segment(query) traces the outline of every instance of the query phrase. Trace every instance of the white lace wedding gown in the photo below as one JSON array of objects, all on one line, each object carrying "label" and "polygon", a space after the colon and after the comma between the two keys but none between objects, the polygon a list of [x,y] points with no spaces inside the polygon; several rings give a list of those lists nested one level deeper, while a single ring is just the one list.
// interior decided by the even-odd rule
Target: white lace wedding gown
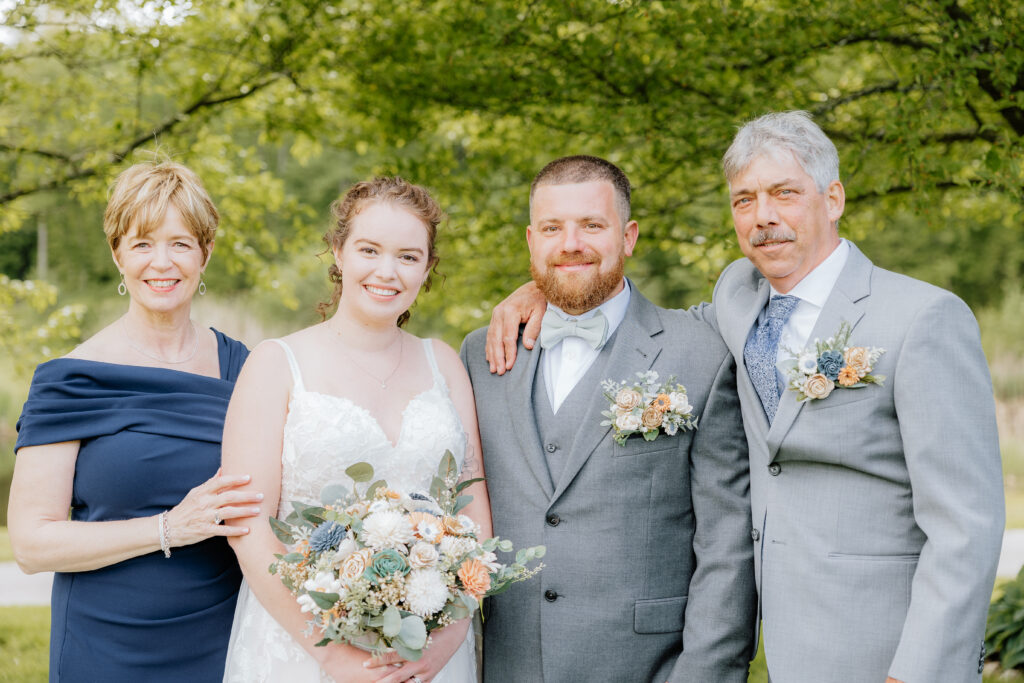
[{"label": "white lace wedding gown", "polygon": [[[445,449],[452,451],[461,469],[465,453],[465,434],[437,365],[429,339],[422,342],[433,373],[433,386],[413,398],[404,409],[397,445],[392,445],[374,417],[366,410],[346,398],[306,391],[292,351],[282,340],[273,340],[282,346],[288,359],[294,382],[283,436],[282,481],[278,518],[290,514],[292,500],[318,505],[321,488],[332,482],[352,483],[343,473],[348,466],[362,460],[373,465],[376,478],[383,478],[395,489],[428,489]],[[332,680],[261,605],[243,579],[235,612],[223,681],[233,683],[320,683]],[[472,627],[465,641],[441,672],[433,679],[433,683],[476,683],[476,667]],[[268,566],[274,559],[268,555]]]}]

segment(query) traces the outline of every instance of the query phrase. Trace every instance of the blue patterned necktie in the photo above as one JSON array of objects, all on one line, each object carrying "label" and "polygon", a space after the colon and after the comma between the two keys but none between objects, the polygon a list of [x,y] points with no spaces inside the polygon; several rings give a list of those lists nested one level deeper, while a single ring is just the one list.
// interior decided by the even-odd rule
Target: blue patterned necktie
[{"label": "blue patterned necktie", "polygon": [[760,398],[769,422],[773,421],[778,406],[780,393],[776,367],[777,351],[782,329],[800,300],[793,295],[771,296],[765,316],[747,340],[744,349],[744,361],[749,375]]},{"label": "blue patterned necktie", "polygon": [[588,343],[592,348],[599,350],[606,341],[608,323],[607,319],[599,309],[594,316],[584,319],[567,320],[558,315],[554,311],[548,310],[543,317],[539,340],[542,348],[550,348],[562,341],[566,336],[578,336]]}]

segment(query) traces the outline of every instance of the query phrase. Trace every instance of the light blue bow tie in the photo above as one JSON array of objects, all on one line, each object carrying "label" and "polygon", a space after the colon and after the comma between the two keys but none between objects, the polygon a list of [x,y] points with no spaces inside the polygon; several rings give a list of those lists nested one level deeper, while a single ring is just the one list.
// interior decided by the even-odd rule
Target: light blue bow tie
[{"label": "light blue bow tie", "polygon": [[539,339],[541,347],[546,349],[554,346],[569,336],[576,336],[581,338],[597,351],[605,344],[608,326],[608,320],[599,309],[594,316],[585,319],[569,320],[564,319],[552,310],[548,310],[544,315]]}]

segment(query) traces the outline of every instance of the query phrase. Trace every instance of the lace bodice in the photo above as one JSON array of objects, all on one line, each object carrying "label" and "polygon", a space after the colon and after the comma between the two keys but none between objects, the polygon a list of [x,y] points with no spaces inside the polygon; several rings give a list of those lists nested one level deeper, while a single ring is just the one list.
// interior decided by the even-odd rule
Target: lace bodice
[{"label": "lace bodice", "polygon": [[282,482],[279,515],[291,513],[291,500],[311,504],[320,502],[319,493],[325,485],[335,482],[351,485],[343,470],[357,462],[369,462],[375,469],[374,479],[385,479],[392,488],[406,491],[427,489],[446,449],[451,450],[461,468],[465,456],[466,438],[461,423],[448,394],[447,386],[437,366],[430,340],[424,339],[423,348],[432,370],[433,382],[431,387],[412,398],[404,409],[397,443],[393,445],[371,413],[348,398],[306,390],[296,361],[289,347],[282,340],[275,340],[285,351],[293,376],[293,385],[284,432],[282,460]]},{"label": "lace bodice", "polygon": [[[445,449],[452,452],[461,469],[465,457],[466,436],[435,359],[430,340],[423,340],[423,349],[432,371],[433,385],[411,399],[403,411],[397,444],[392,444],[372,414],[348,398],[306,390],[296,358],[284,340],[273,340],[283,348],[294,380],[283,434],[282,481],[278,518],[291,513],[293,501],[319,505],[321,489],[334,481],[351,487],[352,482],[343,471],[356,462],[369,462],[375,469],[375,479],[385,479],[392,488],[409,491],[428,489]],[[314,661],[263,608],[243,580],[233,624],[224,680],[231,683],[330,683]],[[463,646],[435,678],[433,683],[476,683],[472,628]]]}]

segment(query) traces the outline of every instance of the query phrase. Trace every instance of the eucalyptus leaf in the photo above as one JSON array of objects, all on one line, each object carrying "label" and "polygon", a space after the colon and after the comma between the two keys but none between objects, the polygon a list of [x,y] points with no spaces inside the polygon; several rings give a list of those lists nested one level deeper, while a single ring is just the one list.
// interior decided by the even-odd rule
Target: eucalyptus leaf
[{"label": "eucalyptus leaf", "polygon": [[382,625],[381,623],[382,633],[389,638],[393,638],[397,636],[401,633],[404,621],[398,609],[393,606],[388,606],[382,614]]},{"label": "eucalyptus leaf", "polygon": [[423,656],[422,648],[417,649],[413,649],[404,644],[401,640],[397,638],[391,642],[391,645],[399,656],[408,661],[417,661]]},{"label": "eucalyptus leaf", "polygon": [[415,650],[420,650],[426,645],[427,633],[423,619],[415,615],[410,615],[401,619],[401,628],[397,636],[400,641],[408,647]]},{"label": "eucalyptus leaf", "polygon": [[283,543],[289,545],[295,543],[295,539],[291,531],[291,526],[281,521],[274,517],[270,517],[269,522],[275,537]]},{"label": "eucalyptus leaf", "polygon": [[474,497],[466,495],[468,496],[457,496],[455,500],[454,505],[452,509],[452,515],[456,514],[460,511],[467,505],[472,502],[473,498]]},{"label": "eucalyptus leaf", "polygon": [[460,493],[467,488],[473,484],[479,482],[485,481],[485,478],[471,478],[458,483],[454,490],[456,494]]},{"label": "eucalyptus leaf", "polygon": [[374,469],[369,463],[363,462],[359,462],[347,467],[344,473],[357,483],[369,482],[374,476]]},{"label": "eucalyptus leaf", "polygon": [[366,499],[372,499],[378,489],[387,487],[387,484],[385,480],[378,480],[371,484],[368,488],[365,495]]},{"label": "eucalyptus leaf", "polygon": [[339,595],[336,593],[328,593],[316,591],[309,591],[307,594],[311,597],[318,607],[324,610],[332,609],[339,599]]},{"label": "eucalyptus leaf", "polygon": [[325,515],[327,511],[323,507],[311,506],[304,509],[301,513],[301,517],[307,521],[315,525],[320,525],[327,521]]},{"label": "eucalyptus leaf", "polygon": [[321,490],[320,498],[322,505],[333,505],[343,502],[347,497],[349,493],[348,488],[338,483],[332,483],[327,485]]},{"label": "eucalyptus leaf", "polygon": [[288,563],[293,563],[300,562],[306,558],[300,553],[296,552],[291,552],[284,555],[281,560]]},{"label": "eucalyptus leaf", "polygon": [[458,476],[458,466],[452,453],[450,450],[446,450],[440,462],[438,469],[438,475],[440,479],[455,478]]}]

